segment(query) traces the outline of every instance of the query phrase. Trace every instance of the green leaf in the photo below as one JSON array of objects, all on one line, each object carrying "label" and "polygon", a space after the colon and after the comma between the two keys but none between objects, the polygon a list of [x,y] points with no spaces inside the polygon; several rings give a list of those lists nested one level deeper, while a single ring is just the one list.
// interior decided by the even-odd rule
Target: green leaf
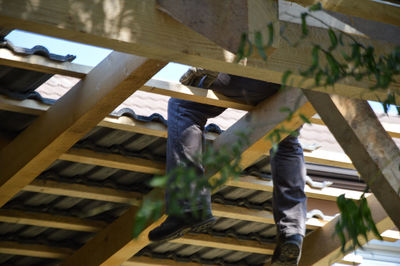
[{"label": "green leaf", "polygon": [[319,70],[315,76],[315,84],[316,86],[320,86],[320,83],[322,76],[324,73],[322,70]]},{"label": "green leaf", "polygon": [[269,40],[267,45],[268,47],[272,46],[274,39],[274,29],[273,24],[272,22],[268,24]]},{"label": "green leaf", "polygon": [[278,110],[281,112],[288,112],[289,113],[293,111],[288,107],[284,106],[285,107],[282,107]]},{"label": "green leaf", "polygon": [[317,11],[322,10],[322,4],[319,2],[309,7],[309,11],[314,12],[312,11]]},{"label": "green leaf", "polygon": [[309,124],[311,124],[310,120],[304,115],[303,114],[299,114],[300,118],[306,123]]},{"label": "green leaf", "polygon": [[236,62],[238,62],[242,59],[244,58],[244,49],[246,45],[247,39],[248,39],[247,37],[247,33],[242,33],[241,38],[240,44],[239,45],[238,50],[236,54],[237,58],[236,56]]},{"label": "green leaf", "polygon": [[248,57],[252,54],[253,50],[253,45],[247,37],[247,42],[246,40],[248,48],[246,53],[245,56],[246,57]]},{"label": "green leaf", "polygon": [[308,15],[308,13],[302,13],[301,16],[301,23],[302,33],[303,37],[307,36],[309,31],[308,30],[306,22],[306,19]]},{"label": "green leaf", "polygon": [[281,83],[283,87],[286,86],[289,76],[292,74],[292,71],[288,70],[287,71],[286,70],[282,76],[282,83]]},{"label": "green leaf", "polygon": [[263,60],[267,60],[267,55],[265,53],[263,45],[262,35],[260,31],[257,31],[255,34],[255,45],[258,50],[258,51],[260,55],[263,59]]},{"label": "green leaf", "polygon": [[149,185],[153,187],[165,187],[165,186],[167,182],[168,177],[166,176],[163,176],[159,177],[155,177],[151,180]]},{"label": "green leaf", "polygon": [[337,47],[338,41],[337,37],[335,33],[332,29],[333,28],[329,28],[328,33],[330,38],[331,44],[331,45],[328,49],[331,51],[335,49]]},{"label": "green leaf", "polygon": [[339,34],[339,43],[342,47],[344,45],[343,38],[344,34],[345,33],[341,32]]}]

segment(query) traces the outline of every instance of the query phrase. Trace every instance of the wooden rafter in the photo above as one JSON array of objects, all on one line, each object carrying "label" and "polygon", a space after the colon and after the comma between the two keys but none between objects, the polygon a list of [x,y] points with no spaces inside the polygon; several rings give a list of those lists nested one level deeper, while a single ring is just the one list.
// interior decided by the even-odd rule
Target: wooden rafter
[{"label": "wooden rafter", "polygon": [[90,232],[96,232],[100,230],[106,226],[106,223],[99,221],[87,220],[73,217],[54,215],[43,213],[31,212],[16,210],[12,210],[0,209],[0,222],[9,223],[30,225],[44,227],[54,228],[77,231]]},{"label": "wooden rafter", "polygon": [[[244,110],[250,110],[255,107],[244,104],[236,105],[236,101],[232,101],[232,99],[225,99],[226,97],[220,97],[210,90],[200,89],[194,87],[181,85],[181,84],[152,79],[143,86],[139,90],[151,92],[182,99],[189,99],[200,103],[213,104],[221,100],[223,103],[219,106]],[[167,138],[167,134],[166,127],[160,123],[135,121],[128,117],[118,117],[108,116],[97,125],[126,131]],[[4,110],[35,115],[39,115],[47,111],[50,106],[35,100],[28,99],[24,100],[14,100],[0,94],[0,110]],[[383,126],[390,136],[394,138],[400,138],[400,126],[396,124],[382,123]],[[311,124],[325,125],[321,118],[317,115],[315,115],[310,118]],[[156,84],[161,86],[153,86]],[[207,137],[211,137],[210,133]]]},{"label": "wooden rafter", "polygon": [[[168,61],[173,60],[177,62],[223,72],[264,80],[271,82],[280,83],[282,75],[286,70],[291,69],[296,73],[298,68],[310,66],[311,55],[311,43],[330,46],[330,39],[326,29],[309,27],[309,37],[305,40],[303,45],[296,48],[284,47],[280,46],[270,57],[267,63],[259,59],[251,58],[247,61],[245,66],[234,63],[235,58],[233,54],[221,48],[211,41],[181,24],[155,8],[155,0],[142,1],[138,0],[124,2],[116,9],[106,8],[111,0],[97,4],[84,0],[77,0],[73,6],[62,0],[43,0],[39,2],[32,2],[28,0],[16,0],[7,3],[7,8],[0,10],[0,26],[7,28],[17,28],[94,45],[101,46],[115,50]],[[333,92],[345,96],[369,99],[385,99],[386,92],[375,91],[371,92],[368,88],[375,83],[366,79],[362,81],[347,80],[338,82],[334,88],[319,87],[314,90]],[[390,44],[384,44],[359,37],[354,37],[359,41],[367,46],[371,43],[378,55],[392,51],[394,46]],[[301,25],[288,23],[285,27],[286,34],[296,39],[301,36]],[[292,77],[295,85],[301,82],[304,78],[295,73]],[[399,88],[399,84],[395,83],[389,88],[396,92]],[[80,16],[85,6],[90,12],[84,16]],[[314,81],[310,79],[305,81],[302,85],[307,86]],[[123,23],[115,24],[116,17],[121,17]],[[106,25],[114,25],[110,27],[91,27],[91,25]]]},{"label": "wooden rafter", "polygon": [[82,198],[95,200],[99,200],[111,202],[129,204],[139,206],[141,202],[142,198],[142,194],[137,192],[116,190],[111,188],[89,186],[80,184],[76,184],[66,183],[48,180],[39,180],[37,179],[23,188],[24,191],[43,193],[57,195]]},{"label": "wooden rafter", "polygon": [[125,266],[202,266],[203,264],[192,262],[181,262],[170,259],[160,259],[148,257],[141,256],[139,257],[134,257],[125,262],[120,265]]},{"label": "wooden rafter", "polygon": [[212,91],[212,90],[203,89],[190,86],[186,86],[178,83],[164,81],[152,79],[143,86],[140,90],[172,97],[211,105],[248,111],[254,108],[253,106]]},{"label": "wooden rafter", "polygon": [[323,8],[323,9],[333,11],[340,12],[340,13],[353,16],[385,23],[400,26],[400,8],[389,4],[370,0],[366,1],[360,0],[347,1],[325,0],[289,0],[289,1],[298,3],[305,6],[310,6],[317,3],[321,3]]},{"label": "wooden rafter", "polygon": [[62,259],[66,258],[70,254],[72,254],[73,250],[66,248],[52,247],[43,245],[35,244],[21,244],[16,242],[6,241],[0,241],[0,253],[11,254],[15,255],[28,256],[45,258],[58,259]]},{"label": "wooden rafter", "polygon": [[400,215],[398,208],[400,201],[400,197],[399,193],[400,187],[400,150],[389,135],[385,131],[372,109],[366,101],[355,99],[351,99],[335,95],[330,95],[317,92],[305,91],[306,96],[310,101],[343,149],[351,159],[361,176],[369,186],[376,197],[398,228],[400,228]]},{"label": "wooden rafter", "polygon": [[38,55],[33,55],[25,56],[16,54],[9,50],[5,48],[0,48],[0,65],[2,65],[41,72],[53,74],[59,74],[72,77],[80,78],[84,78],[90,71],[93,67],[67,62],[57,62]]},{"label": "wooden rafter", "polygon": [[74,162],[97,165],[107,167],[122,169],[130,171],[134,171],[143,173],[154,174],[163,174],[165,171],[165,162],[160,162],[134,157],[130,157],[117,154],[105,153],[101,153],[93,151],[88,149],[84,149],[72,148],[67,152],[63,154],[59,157],[60,159]]},{"label": "wooden rafter", "polygon": [[257,241],[249,240],[242,240],[236,239],[229,237],[216,237],[209,235],[197,234],[193,234],[189,233],[178,239],[171,240],[170,243],[175,243],[191,245],[225,249],[244,252],[271,255],[275,247],[275,243],[261,243]]},{"label": "wooden rafter", "polygon": [[[360,192],[350,190],[327,187],[320,189],[311,188],[306,184],[305,190],[307,197],[312,198],[328,200],[332,201],[336,201],[336,199],[339,195],[344,194],[346,198],[350,198],[359,200],[362,193]],[[257,177],[251,176],[242,176],[236,180],[232,180],[228,181],[227,185],[237,187],[246,188],[244,189],[260,190],[265,191],[272,192],[273,186],[272,181],[263,180]]]},{"label": "wooden rafter", "polygon": [[[310,265],[329,265],[342,258],[343,256],[340,252],[341,245],[338,237],[333,237],[334,235],[336,222],[338,221],[339,217],[337,217],[321,228],[320,228],[305,237],[303,245],[301,261],[299,265],[309,266]],[[371,210],[372,216],[380,233],[392,228],[394,225],[393,223],[375,197],[372,194],[367,200]],[[370,239],[374,238],[374,234],[370,233],[367,235]],[[361,242],[365,243],[365,239],[360,239]]]},{"label": "wooden rafter", "polygon": [[85,79],[77,84],[44,114],[39,117],[10,143],[0,151],[0,207],[4,204],[43,171],[56,159],[86,134],[89,130],[95,126],[107,115],[136,90],[140,87],[166,64],[162,62],[120,53],[113,52],[87,75]]}]

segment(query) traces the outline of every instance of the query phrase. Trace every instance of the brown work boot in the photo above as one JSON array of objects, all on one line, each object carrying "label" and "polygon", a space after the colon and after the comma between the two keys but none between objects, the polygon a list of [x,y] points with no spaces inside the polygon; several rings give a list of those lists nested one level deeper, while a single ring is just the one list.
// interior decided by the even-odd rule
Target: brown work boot
[{"label": "brown work boot", "polygon": [[278,242],[271,260],[271,266],[297,266],[299,262],[301,255],[302,244],[303,240],[303,236],[299,234],[295,234],[286,237],[281,235],[278,239]]}]

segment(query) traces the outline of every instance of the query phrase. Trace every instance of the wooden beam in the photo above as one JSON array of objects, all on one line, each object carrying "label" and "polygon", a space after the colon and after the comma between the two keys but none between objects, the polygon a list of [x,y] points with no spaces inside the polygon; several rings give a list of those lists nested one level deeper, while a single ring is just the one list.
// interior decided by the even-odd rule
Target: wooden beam
[{"label": "wooden beam", "polygon": [[139,206],[142,198],[142,194],[137,192],[125,191],[117,190],[109,188],[101,187],[96,187],[79,184],[64,183],[55,181],[37,179],[23,188],[24,191],[28,191],[33,192],[50,194],[59,195],[89,199],[128,204]]},{"label": "wooden beam", "polygon": [[113,52],[88,74],[84,80],[78,83],[61,98],[44,114],[39,117],[10,143],[0,151],[0,207],[43,171],[56,159],[86,134],[89,130],[95,126],[107,115],[136,90],[142,86],[148,79],[165,65],[164,63],[135,56]]},{"label": "wooden beam", "polygon": [[44,104],[36,100],[29,99],[21,100],[15,100],[3,95],[0,95],[0,110],[29,114],[34,115],[40,115],[47,111],[50,105]]},{"label": "wooden beam", "polygon": [[120,265],[125,266],[201,266],[204,265],[199,263],[193,262],[181,262],[170,259],[160,259],[152,257],[138,256],[134,256],[134,257],[125,262]]},{"label": "wooden beam", "polygon": [[24,244],[8,241],[0,241],[0,253],[15,255],[26,256],[55,259],[65,259],[68,255],[73,253],[73,250],[66,248],[53,247],[35,244]]},{"label": "wooden beam", "polygon": [[102,265],[120,265],[142,249],[149,243],[147,236],[149,232],[165,220],[166,216],[164,216],[157,222],[148,227],[135,239],[133,239],[132,234],[133,227],[135,220],[136,213],[138,209],[137,207],[131,207],[128,211],[104,229],[98,233],[82,247],[76,252],[66,259],[61,265],[83,265],[87,266]]},{"label": "wooden beam", "polygon": [[392,219],[398,228],[400,228],[400,213],[397,208],[400,203],[400,150],[389,135],[385,131],[372,109],[366,101],[354,99],[350,99],[335,95],[330,95],[317,92],[305,91],[306,96],[310,101],[343,149],[350,158],[363,179],[369,186],[388,214]]},{"label": "wooden beam", "polygon": [[88,232],[96,232],[100,230],[106,226],[105,222],[98,221],[88,220],[72,217],[53,215],[44,213],[30,212],[15,210],[4,209],[0,209],[0,222],[9,223],[31,225],[35,226],[55,228],[68,230]]},{"label": "wooden beam", "polygon": [[[197,100],[190,97],[190,93],[196,94],[199,98],[198,102],[203,103],[210,103],[214,98],[213,94],[215,94],[217,103],[220,99],[213,91],[183,85],[175,87],[176,83],[162,81],[160,80],[152,79],[143,86],[140,90],[152,92],[155,90],[160,94],[176,97],[182,99]],[[106,127],[137,133],[167,138],[167,131],[165,126],[160,123],[154,122],[147,122],[137,121],[131,118],[123,116],[120,117],[108,116],[101,121],[98,126]],[[22,101],[18,100],[14,100],[0,94],[0,110],[10,111],[35,115],[39,115],[47,111],[50,106],[42,103],[36,100],[27,99]],[[381,122],[383,126],[390,136],[394,138],[400,138],[400,127],[398,124]],[[226,107],[230,108],[234,108],[242,110],[247,110],[255,107],[244,104],[242,107],[236,105],[236,101],[232,101],[232,99],[226,99]],[[325,125],[321,118],[317,114],[310,118],[311,123],[319,125]],[[147,87],[153,82],[160,82],[164,83],[169,90],[166,91],[161,87]],[[205,99],[200,95],[204,95],[211,99]],[[208,138],[215,139],[209,133]],[[171,95],[167,91],[172,90]],[[178,95],[182,92],[182,96]]]},{"label": "wooden beam", "polygon": [[254,108],[254,106],[250,105],[234,99],[230,98],[218,93],[216,93],[211,90],[189,86],[187,86],[177,83],[164,81],[160,80],[152,79],[143,86],[140,90],[143,91],[154,93],[181,99],[188,100],[200,103],[228,108],[231,108],[248,111]]},{"label": "wooden beam", "polygon": [[[206,37],[223,48],[233,53],[237,52],[240,45],[242,33],[247,33],[254,44],[254,33],[258,31],[262,33],[263,37],[263,43],[268,43],[268,30],[266,26],[269,22],[274,22],[274,28],[275,32],[279,32],[278,1],[249,0],[238,0],[234,1],[226,0],[215,1],[211,0],[202,0],[194,2],[181,0],[157,0],[158,7],[179,22],[199,33]],[[274,38],[270,52],[274,50],[272,47],[277,48],[279,43],[279,36],[277,35]]]},{"label": "wooden beam", "polygon": [[352,16],[394,25],[400,26],[400,8],[398,7],[381,2],[368,0],[368,1],[359,0],[349,1],[322,0],[321,0],[288,0],[294,2],[300,4],[304,6],[310,6],[317,3],[321,3],[324,10],[328,10],[333,11]]},{"label": "wooden beam", "polygon": [[[275,51],[269,58],[267,62],[257,58],[249,58],[244,65],[235,63],[235,55],[223,49],[208,39],[176,21],[163,12],[157,10],[155,0],[142,1],[136,0],[120,3],[118,7],[108,8],[114,4],[112,0],[96,3],[85,0],[78,0],[72,5],[62,0],[44,0],[37,2],[29,0],[17,0],[7,3],[7,8],[0,9],[0,26],[6,28],[17,28],[38,33],[108,48],[115,50],[168,61],[172,60],[179,63],[201,67],[208,69],[277,83],[281,82],[282,74],[289,69],[296,73],[299,68],[308,68],[312,59],[311,54],[311,43],[317,43],[323,46],[330,46],[330,39],[326,29],[309,27],[309,37],[297,48],[283,47]],[[373,100],[382,99],[387,95],[387,91],[376,91],[372,92],[368,89],[375,83],[371,80],[354,81],[349,79],[338,82],[334,88],[319,87],[314,90],[333,92],[346,96]],[[384,44],[360,37],[354,37],[366,46],[373,45],[378,55],[391,52],[395,46],[391,44]],[[301,25],[288,23],[284,28],[287,35],[297,39],[301,36]],[[304,79],[298,74],[293,74],[294,85],[299,84]],[[394,82],[389,89],[393,91],[399,91],[400,84]],[[314,79],[304,81],[303,86],[313,85]],[[90,10],[90,12],[83,14],[83,10]],[[118,25],[115,21],[121,21]]]},{"label": "wooden beam", "polygon": [[236,251],[253,253],[271,255],[273,252],[275,247],[275,243],[261,243],[257,241],[249,240],[240,240],[235,238],[227,237],[218,237],[209,235],[199,234],[195,234],[187,233],[183,237],[169,241],[173,243],[192,245],[215,248],[232,250]]},{"label": "wooden beam", "polygon": [[[382,125],[387,133],[393,138],[400,138],[400,124],[390,123],[381,122]],[[312,124],[321,125],[325,125],[325,124],[318,114],[315,114],[310,120],[310,121]]]},{"label": "wooden beam", "polygon": [[[341,259],[343,256],[340,252],[341,245],[338,237],[334,237],[335,226],[339,218],[338,216],[325,226],[313,232],[305,237],[302,250],[302,256],[299,265],[330,265],[336,261]],[[381,233],[388,229],[392,228],[394,225],[393,223],[375,197],[371,195],[367,199],[374,220],[379,232]],[[369,239],[373,239],[374,235],[371,233],[368,234]],[[365,239],[360,239],[361,243],[365,243]]]},{"label": "wooden beam", "polygon": [[26,56],[20,55],[14,53],[8,49],[4,48],[0,48],[0,65],[3,65],[18,68],[30,70],[47,73],[54,74],[58,74],[73,77],[80,78],[84,78],[90,71],[92,67],[84,65],[77,64],[69,62],[60,62],[54,61],[42,56],[36,55],[30,55]]},{"label": "wooden beam", "polygon": [[98,125],[99,126],[111,128],[113,129],[126,131],[136,133],[154,136],[158,137],[167,138],[167,128],[164,124],[156,122],[146,122],[138,121],[129,117],[123,116],[118,117],[108,116],[101,121]]},{"label": "wooden beam", "polygon": [[[344,194],[346,198],[356,199],[356,200],[360,199],[362,192],[354,191],[350,190],[327,187],[320,189],[311,188],[310,186],[306,185],[305,190],[307,197],[312,198],[328,200],[332,201],[336,201],[336,199],[339,195]],[[241,176],[236,180],[232,180],[228,181],[226,185],[248,189],[265,191],[272,192],[273,188],[272,181],[266,181],[254,176]]]},{"label": "wooden beam", "polygon": [[93,151],[88,149],[72,148],[67,152],[61,155],[58,159],[80,163],[89,164],[132,171],[137,172],[152,174],[157,174],[159,175],[165,173],[165,162],[157,162],[153,160],[149,160],[136,157],[132,157],[124,156],[119,154],[105,153],[101,153]]}]

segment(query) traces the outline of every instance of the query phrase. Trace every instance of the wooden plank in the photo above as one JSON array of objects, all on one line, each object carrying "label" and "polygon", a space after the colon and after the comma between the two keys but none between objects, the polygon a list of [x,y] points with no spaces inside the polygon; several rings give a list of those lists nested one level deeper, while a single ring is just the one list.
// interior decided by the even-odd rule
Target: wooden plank
[{"label": "wooden plank", "polygon": [[165,162],[158,162],[153,160],[149,160],[136,157],[132,157],[124,156],[119,154],[105,153],[101,153],[93,151],[88,149],[72,148],[67,152],[61,155],[58,159],[69,161],[87,164],[97,165],[101,166],[114,168],[137,172],[152,174],[163,174],[165,171]]},{"label": "wooden plank", "polygon": [[87,232],[96,232],[100,230],[106,226],[105,222],[89,220],[72,217],[53,215],[44,213],[30,212],[16,210],[0,209],[0,222],[9,223],[31,225],[35,226],[55,228],[69,230]]},{"label": "wooden plank", "polygon": [[36,100],[29,99],[21,100],[15,100],[3,95],[0,95],[0,110],[29,114],[34,115],[40,115],[47,111],[50,105],[44,104]]},{"label": "wooden plank", "polygon": [[318,92],[304,91],[310,101],[343,149],[350,158],[363,179],[369,186],[388,214],[395,223],[398,228],[400,228],[400,213],[397,208],[400,203],[400,197],[399,193],[400,185],[400,150],[389,135],[385,131],[372,109],[366,101],[354,99],[350,99],[335,95],[330,95]]},{"label": "wooden plank", "polygon": [[[299,265],[330,265],[336,261],[341,259],[343,256],[340,252],[341,245],[338,237],[332,238],[334,234],[336,222],[338,221],[339,217],[337,217],[323,227],[313,232],[305,237],[302,250],[302,256]],[[379,232],[381,233],[388,229],[392,228],[394,225],[393,223],[375,197],[372,195],[367,198],[371,211],[372,215]],[[371,232],[367,235],[371,239],[375,238],[374,237]],[[361,243],[365,243],[365,239],[360,239]]]},{"label": "wooden plank", "polygon": [[400,26],[400,8],[395,6],[386,4],[386,3],[375,1],[366,1],[360,0],[346,1],[324,0],[320,1],[314,0],[288,0],[294,2],[300,4],[304,6],[309,6],[318,3],[322,4],[323,9],[333,11],[352,16],[385,23]]},{"label": "wooden plank", "polygon": [[[317,43],[323,46],[330,46],[330,40],[326,29],[309,27],[309,37],[298,48],[283,47],[275,51],[269,58],[268,63],[256,58],[249,58],[245,64],[235,64],[235,55],[223,49],[208,39],[176,21],[164,13],[156,9],[154,0],[143,1],[135,0],[121,3],[114,7],[114,2],[110,0],[96,4],[87,0],[76,0],[73,5],[61,0],[43,0],[35,3],[28,0],[16,0],[7,3],[7,8],[0,9],[0,26],[6,28],[16,28],[66,39],[104,47],[115,50],[168,61],[172,60],[176,62],[206,68],[212,70],[254,78],[276,83],[281,83],[282,74],[289,69],[296,73],[299,68],[307,68],[312,60],[310,43]],[[318,87],[313,89],[324,91],[333,92],[346,96],[373,100],[384,99],[387,95],[386,91],[376,91],[372,92],[367,89],[375,83],[371,80],[356,81],[347,79],[337,83],[335,88]],[[371,40],[359,37],[354,37],[366,46],[373,45],[378,55],[390,52],[395,48],[392,44],[384,44]],[[288,23],[285,27],[286,34],[296,40],[301,34],[301,25]],[[304,79],[299,75],[294,73],[293,80],[295,85],[299,83]],[[389,88],[393,91],[399,91],[400,84],[395,83]],[[306,87],[311,85],[314,80],[310,79],[302,83]],[[90,10],[89,14],[83,15],[83,10]],[[99,25],[113,25],[107,28]],[[122,21],[117,25],[115,21]]]},{"label": "wooden plank", "polygon": [[108,116],[101,121],[98,125],[99,126],[111,128],[118,130],[121,130],[136,133],[154,136],[158,137],[167,138],[167,127],[163,124],[156,122],[144,122],[135,120],[129,117],[123,116],[118,117]]},{"label": "wooden plank", "polygon": [[[270,22],[274,22],[274,28],[275,32],[279,32],[278,1],[248,0],[224,0],[220,1],[206,0],[202,0],[194,2],[181,0],[157,0],[160,9],[181,23],[201,34],[230,52],[235,53],[238,51],[241,40],[241,33],[247,33],[254,44],[254,33],[258,31],[262,33],[263,37],[263,43],[268,43],[268,31],[266,25]],[[269,55],[279,44],[279,36],[273,36],[275,37],[270,50],[265,52]]]},{"label": "wooden plank", "polygon": [[83,265],[87,266],[108,265],[112,266],[121,264],[138,252],[148,244],[147,234],[165,220],[166,216],[164,216],[157,222],[148,227],[135,239],[132,238],[132,230],[135,220],[135,216],[138,209],[137,207],[132,207],[124,214],[97,234],[75,253],[64,261],[63,261],[61,265]]},{"label": "wooden plank", "polygon": [[188,86],[183,85],[178,83],[170,82],[160,80],[152,79],[143,86],[140,90],[172,97],[211,105],[248,111],[254,108],[254,106],[239,101],[214,92],[210,90]]},{"label": "wooden plank", "polygon": [[[392,123],[388,123],[382,122],[381,123],[387,133],[393,138],[400,138],[400,125]],[[322,120],[318,114],[315,114],[310,120],[310,121],[312,124],[321,125],[325,125],[325,124]]]},{"label": "wooden plank", "polygon": [[[241,220],[245,221],[262,223],[271,224],[275,224],[272,212],[263,210],[257,210],[241,207],[235,206],[225,205],[214,203],[212,203],[212,212],[214,216]],[[316,229],[323,226],[328,222],[321,219],[311,218],[306,220],[306,225],[307,229]]]},{"label": "wooden plank", "polygon": [[57,259],[63,259],[73,252],[73,250],[66,248],[53,247],[35,244],[22,244],[14,242],[8,241],[0,241],[0,253],[16,255],[36,257],[44,258]]},{"label": "wooden plank", "polygon": [[[208,0],[189,1],[181,0],[157,0],[158,8],[189,28],[201,34],[222,47],[227,50],[234,53],[238,50],[241,40],[241,33],[247,33],[249,30],[248,5],[247,0],[222,0],[218,1]],[[222,36],[221,32],[225,32]],[[220,15],[224,13],[227,15]]]},{"label": "wooden plank", "polygon": [[187,233],[183,237],[169,241],[172,243],[184,244],[191,245],[207,247],[232,250],[236,251],[254,253],[260,254],[271,255],[275,247],[275,243],[261,243],[257,241],[249,240],[240,240],[235,238],[227,237],[220,237],[208,235],[201,234],[197,234]]},{"label": "wooden plank", "polygon": [[0,207],[43,171],[56,159],[80,139],[92,128],[98,124],[101,120],[148,80],[165,65],[165,63],[116,52],[113,52],[88,74],[84,80],[78,83],[60,99],[44,114],[39,117],[10,143],[0,151]]},{"label": "wooden plank", "polygon": [[[123,116],[120,117],[108,116],[101,121],[98,126],[106,127],[137,133],[167,138],[167,131],[165,126],[160,123],[154,122],[147,122],[137,121],[131,118]],[[36,100],[27,99],[22,101],[18,100],[14,100],[0,94],[0,110],[10,111],[35,115],[39,115],[47,111],[50,106],[42,103]],[[176,88],[179,92],[172,91],[170,95],[168,91],[162,89],[162,87],[149,87],[147,90],[151,92],[154,90],[159,94],[177,97],[186,98],[193,101],[193,97],[191,99],[190,92],[199,96],[198,102],[211,104],[209,99],[203,99],[202,95],[207,95],[204,97],[210,97],[212,102],[214,98],[213,94],[215,94],[216,99],[221,99],[214,93],[208,90],[201,89],[203,92],[198,92],[199,89],[194,87],[186,86],[182,85],[184,89],[181,86],[175,87],[173,82],[166,82],[168,89],[169,90],[173,90]],[[400,138],[400,125],[389,123],[381,123],[390,136],[394,138]],[[226,99],[226,107],[244,110],[251,109],[255,107],[244,104],[236,105],[236,101],[232,101],[232,99]],[[319,125],[325,125],[321,118],[317,114],[310,118],[311,123]],[[146,83],[140,90],[146,91],[147,84],[151,84],[151,82],[165,82],[160,80],[153,79]],[[206,133],[208,138],[215,139],[211,135]],[[179,96],[181,92],[183,96]],[[195,92],[191,91],[194,88]]]},{"label": "wooden plank", "polygon": [[[327,187],[320,189],[311,188],[306,184],[305,190],[307,197],[312,198],[328,200],[332,201],[336,201],[336,199],[339,195],[344,194],[346,198],[356,199],[356,200],[360,199],[362,193],[357,191]],[[231,180],[225,185],[248,189],[265,191],[272,192],[273,188],[272,181],[266,181],[254,176],[242,176],[235,180]]]},{"label": "wooden plank", "polygon": [[123,266],[201,266],[204,265],[199,263],[193,262],[181,262],[170,259],[161,259],[150,257],[141,256],[139,257],[136,256],[121,264]]},{"label": "wooden plank", "polygon": [[141,204],[142,194],[137,192],[125,191],[102,187],[96,187],[79,184],[64,183],[55,181],[45,180],[41,180],[37,179],[30,184],[24,187],[23,190],[26,191],[59,195],[88,199],[105,201],[128,204],[138,206]]},{"label": "wooden plank", "polygon": [[0,48],[0,65],[2,65],[24,69],[47,73],[54,74],[58,74],[73,77],[80,78],[84,78],[90,71],[92,67],[84,65],[77,64],[69,62],[60,62],[54,61],[42,56],[36,55],[31,55],[27,56],[19,55],[14,53],[8,49],[4,48]]}]

